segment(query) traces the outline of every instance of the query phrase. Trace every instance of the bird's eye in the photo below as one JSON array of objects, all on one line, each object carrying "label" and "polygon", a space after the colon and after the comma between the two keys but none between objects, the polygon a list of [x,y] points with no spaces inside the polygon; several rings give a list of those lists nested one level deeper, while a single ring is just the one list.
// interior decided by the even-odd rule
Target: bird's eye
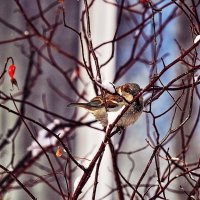
[{"label": "bird's eye", "polygon": [[126,86],[123,88],[125,92],[130,93],[131,91],[130,87],[128,86]]}]

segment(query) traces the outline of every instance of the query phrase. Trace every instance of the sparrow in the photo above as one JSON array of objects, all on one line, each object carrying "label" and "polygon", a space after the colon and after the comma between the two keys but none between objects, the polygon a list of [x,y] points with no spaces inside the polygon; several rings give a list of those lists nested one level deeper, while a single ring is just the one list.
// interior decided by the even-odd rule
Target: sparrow
[{"label": "sparrow", "polygon": [[[111,115],[110,114],[118,116],[120,110],[123,110],[123,108],[130,104],[133,99],[141,90],[140,86],[138,84],[134,83],[127,83],[125,84],[115,88],[116,92],[114,94],[110,93],[107,92],[104,97],[100,96],[97,96],[90,100],[89,102],[85,103],[71,103],[67,106],[70,107],[80,107],[84,108],[94,115],[97,121],[101,123],[103,127],[107,127],[109,123],[109,119],[107,118]],[[125,128],[136,121],[142,113],[143,109],[143,97],[142,95],[132,103],[128,109],[121,117],[115,125],[117,127],[121,127]]]}]

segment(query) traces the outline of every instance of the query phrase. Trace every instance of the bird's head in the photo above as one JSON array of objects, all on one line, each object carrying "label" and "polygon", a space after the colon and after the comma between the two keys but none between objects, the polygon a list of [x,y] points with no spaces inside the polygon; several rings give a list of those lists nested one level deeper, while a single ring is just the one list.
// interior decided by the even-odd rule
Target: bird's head
[{"label": "bird's head", "polygon": [[128,101],[129,101],[129,102],[133,100],[134,96],[136,96],[141,90],[140,86],[138,84],[134,83],[127,83],[117,88],[117,92],[122,96]]}]

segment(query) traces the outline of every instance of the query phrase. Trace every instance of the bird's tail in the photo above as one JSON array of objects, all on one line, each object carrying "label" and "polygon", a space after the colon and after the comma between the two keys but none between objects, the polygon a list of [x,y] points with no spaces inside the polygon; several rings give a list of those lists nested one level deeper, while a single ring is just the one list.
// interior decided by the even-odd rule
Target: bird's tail
[{"label": "bird's tail", "polygon": [[77,107],[88,108],[88,104],[86,103],[71,103],[66,106],[68,107]]}]

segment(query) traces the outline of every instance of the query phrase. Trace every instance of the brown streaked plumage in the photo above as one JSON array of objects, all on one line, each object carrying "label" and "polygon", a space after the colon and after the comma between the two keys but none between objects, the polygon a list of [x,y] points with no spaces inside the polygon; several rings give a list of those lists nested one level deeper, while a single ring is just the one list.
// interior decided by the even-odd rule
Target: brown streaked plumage
[{"label": "brown streaked plumage", "polygon": [[[96,120],[98,120],[105,128],[108,124],[108,112],[112,112],[114,113],[120,110],[123,106],[127,106],[133,99],[141,90],[138,84],[134,83],[128,83],[123,85],[116,88],[116,94],[112,94],[108,93],[105,95],[104,100],[103,100],[101,96],[97,96],[93,98],[90,102],[86,103],[72,103],[67,106],[71,107],[72,106],[85,108],[86,109],[95,116]],[[116,124],[115,126],[122,127],[126,127],[133,123],[138,119],[142,112],[143,108],[143,98],[141,95],[140,98],[133,102],[131,106],[129,108],[122,116]],[[104,101],[107,101],[106,102],[107,111],[106,113],[105,105]]]}]

